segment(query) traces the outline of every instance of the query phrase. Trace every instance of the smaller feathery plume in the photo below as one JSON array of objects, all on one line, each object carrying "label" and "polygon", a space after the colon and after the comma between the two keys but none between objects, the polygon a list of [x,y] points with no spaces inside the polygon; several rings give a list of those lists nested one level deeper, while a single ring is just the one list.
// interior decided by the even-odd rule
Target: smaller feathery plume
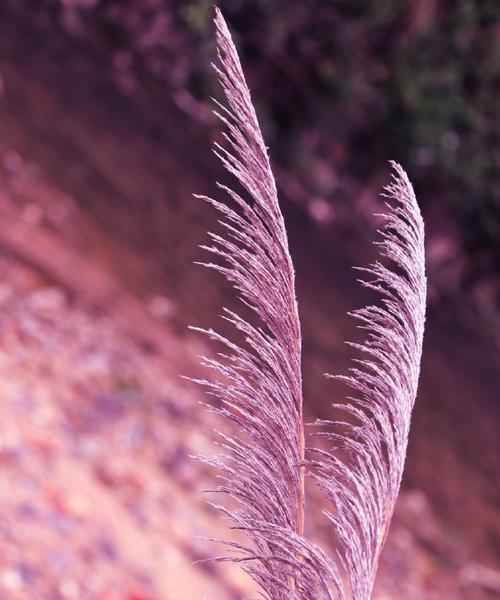
[{"label": "smaller feathery plume", "polygon": [[381,255],[389,259],[396,267],[391,269],[378,262],[364,270],[372,279],[360,283],[382,294],[382,305],[365,307],[352,313],[368,336],[363,344],[351,344],[365,356],[356,360],[348,376],[335,376],[349,385],[356,393],[347,403],[333,405],[347,416],[345,421],[319,421],[320,426],[333,426],[338,432],[320,434],[331,440],[348,455],[345,460],[339,458],[339,452],[316,450],[319,455],[319,469],[315,478],[335,510],[326,514],[335,526],[340,542],[339,557],[347,575],[349,588],[348,596],[354,600],[369,600],[372,591],[379,558],[393,513],[403,473],[412,411],[417,391],[425,320],[426,288],[424,245],[424,225],[411,184],[400,165],[392,163],[395,172],[391,183],[385,189],[387,212],[380,245]]}]

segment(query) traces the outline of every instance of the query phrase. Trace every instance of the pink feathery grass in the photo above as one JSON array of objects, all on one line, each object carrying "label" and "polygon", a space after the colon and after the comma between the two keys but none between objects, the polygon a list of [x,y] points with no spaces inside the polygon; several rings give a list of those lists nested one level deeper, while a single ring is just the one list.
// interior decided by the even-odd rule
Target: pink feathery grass
[{"label": "pink feathery grass", "polygon": [[426,304],[426,287],[424,241],[424,225],[411,184],[400,165],[392,162],[394,170],[393,181],[385,190],[387,212],[379,252],[396,266],[394,270],[378,262],[363,270],[372,278],[361,283],[382,295],[382,306],[368,306],[352,313],[367,334],[364,344],[353,344],[363,355],[350,370],[350,375],[334,377],[347,383],[357,393],[344,404],[335,404],[336,408],[344,412],[350,421],[339,423],[320,421],[320,425],[341,425],[343,433],[322,433],[348,452],[348,459],[343,461],[334,453],[319,452],[321,463],[317,481],[334,508],[334,513],[326,513],[336,528],[341,544],[341,561],[347,573],[351,597],[355,600],[369,600],[380,554],[386,538],[403,474],[412,411],[416,396],[421,360]]},{"label": "pink feathery grass", "polygon": [[228,149],[215,143],[215,152],[224,166],[238,181],[242,189],[241,194],[223,185],[218,185],[230,198],[227,204],[202,196],[221,213],[225,236],[209,233],[213,245],[202,247],[221,261],[203,264],[223,274],[233,285],[240,299],[255,313],[257,324],[252,324],[232,311],[224,308],[224,318],[243,334],[245,345],[239,345],[210,330],[203,332],[228,350],[218,359],[205,358],[203,363],[223,377],[218,381],[198,381],[221,401],[214,410],[237,425],[240,433],[233,436],[221,435],[220,445],[225,452],[221,457],[205,459],[219,470],[222,482],[216,491],[230,495],[238,504],[237,510],[219,507],[230,516],[236,527],[245,531],[251,543],[247,546],[227,542],[248,571],[260,585],[265,596],[274,600],[331,598],[327,582],[330,567],[327,557],[303,538],[304,516],[304,432],[302,408],[301,336],[295,292],[294,271],[288,247],[287,236],[268,155],[235,47],[220,11],[216,10],[216,22],[219,65],[214,65],[229,105],[216,113],[227,129],[224,134]]},{"label": "pink feathery grass", "polygon": [[[347,376],[336,376],[354,389],[357,395],[335,407],[347,415],[343,422],[318,421],[324,436],[343,448],[342,457],[335,450],[313,449],[316,461],[305,461],[301,361],[301,336],[295,291],[294,271],[270,162],[234,44],[220,11],[215,9],[219,61],[216,70],[228,104],[216,113],[224,125],[227,148],[215,143],[215,152],[226,169],[237,179],[240,192],[220,184],[228,199],[225,203],[200,195],[220,212],[224,235],[209,233],[211,245],[201,246],[216,258],[216,262],[201,263],[225,275],[240,299],[253,313],[255,324],[226,308],[223,316],[245,340],[240,344],[213,331],[197,329],[226,349],[215,358],[205,357],[203,363],[217,374],[213,380],[196,380],[219,400],[211,409],[237,426],[233,435],[220,434],[221,456],[203,459],[219,471],[220,485],[213,491],[232,497],[231,505],[217,505],[248,538],[248,543],[225,541],[232,553],[213,559],[239,561],[260,586],[262,596],[271,600],[369,600],[378,562],[396,502],[404,466],[412,410],[417,390],[425,316],[426,282],[424,266],[424,226],[410,182],[401,167],[394,163],[393,181],[386,189],[388,210],[380,244],[381,254],[396,266],[392,269],[379,262],[364,270],[372,278],[362,284],[382,294],[382,306],[369,306],[353,313],[368,334],[364,344],[352,344],[363,353]],[[307,465],[333,509],[325,513],[335,529],[340,546],[333,559],[304,537],[304,471]],[[333,426],[337,433],[326,432]]]}]

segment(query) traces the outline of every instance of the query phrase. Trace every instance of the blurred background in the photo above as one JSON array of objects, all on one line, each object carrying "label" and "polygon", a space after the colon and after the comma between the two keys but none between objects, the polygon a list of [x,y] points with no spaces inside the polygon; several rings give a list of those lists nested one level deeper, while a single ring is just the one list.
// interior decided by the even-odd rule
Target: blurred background
[{"label": "blurred background", "polygon": [[[256,596],[237,566],[192,563],[214,553],[213,547],[195,536],[227,534],[227,523],[208,508],[202,490],[214,485],[213,474],[189,458],[192,453],[212,453],[214,418],[200,408],[201,393],[179,376],[202,374],[197,355],[215,351],[186,329],[188,324],[220,327],[220,305],[235,306],[231,291],[219,278],[192,264],[217,216],[192,193],[215,193],[214,180],[227,180],[209,147],[220,137],[209,98],[221,96],[209,63],[215,57],[212,0],[3,0],[0,4],[0,384],[0,599],[178,600],[234,600]],[[401,161],[413,181],[426,223],[429,308],[420,390],[415,409],[403,488],[381,562],[374,599],[484,599],[500,597],[500,114],[500,6],[497,0],[305,0],[301,1],[229,0],[219,3],[234,35],[272,159],[296,268],[304,342],[304,371],[307,418],[327,417],[339,392],[321,373],[345,371],[352,353],[342,341],[358,337],[346,312],[374,299],[357,286],[351,265],[363,265],[373,258],[382,186],[389,181],[388,159]],[[334,539],[320,515],[321,503],[312,489],[306,525],[310,536],[328,549]]]}]

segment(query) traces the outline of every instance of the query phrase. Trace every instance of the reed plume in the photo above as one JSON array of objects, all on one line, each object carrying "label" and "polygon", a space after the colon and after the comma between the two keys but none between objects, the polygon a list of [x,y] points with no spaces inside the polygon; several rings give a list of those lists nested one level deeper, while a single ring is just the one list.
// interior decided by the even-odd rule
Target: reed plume
[{"label": "reed plume", "polygon": [[319,425],[337,427],[337,433],[322,433],[348,453],[348,458],[344,462],[333,452],[317,451],[321,458],[316,479],[335,511],[326,513],[340,537],[340,559],[348,577],[351,599],[368,600],[372,591],[379,557],[387,535],[403,473],[412,411],[416,396],[420,367],[425,319],[426,289],[424,242],[424,225],[411,184],[400,165],[392,163],[394,170],[392,183],[385,188],[387,212],[380,242],[380,253],[396,267],[391,269],[378,262],[363,270],[371,278],[360,283],[382,295],[382,306],[369,306],[351,313],[368,335],[363,344],[352,344],[364,357],[356,360],[348,376],[335,376],[349,385],[357,394],[346,402],[333,405],[347,416],[343,422],[319,421]]},{"label": "reed plume", "polygon": [[[365,355],[346,377],[339,377],[359,393],[336,407],[347,414],[346,422],[319,421],[319,426],[338,429],[321,434],[347,450],[348,457],[342,461],[333,450],[313,449],[314,460],[305,460],[301,359],[301,334],[295,291],[294,271],[270,162],[237,53],[222,14],[216,9],[218,64],[214,66],[225,95],[227,107],[217,103],[227,148],[215,143],[215,152],[228,172],[236,178],[239,191],[218,183],[228,200],[224,202],[198,195],[219,210],[224,235],[209,233],[212,243],[201,247],[215,257],[214,262],[200,263],[223,274],[255,317],[255,323],[226,308],[223,317],[239,332],[240,344],[213,331],[195,328],[226,349],[216,357],[204,357],[203,364],[217,373],[215,379],[195,380],[218,399],[211,409],[236,425],[234,434],[220,434],[221,456],[204,459],[218,470],[221,483],[215,491],[232,497],[232,502],[218,506],[247,537],[248,543],[226,541],[230,554],[213,559],[239,561],[260,586],[262,596],[271,600],[368,600],[402,477],[411,413],[417,389],[424,323],[426,284],[424,269],[423,224],[411,185],[401,166],[394,164],[394,180],[385,190],[389,200],[380,252],[397,266],[392,270],[378,262],[365,271],[373,278],[363,283],[383,295],[382,307],[370,306],[353,313],[369,334],[365,344],[353,344]],[[304,469],[308,467],[333,508],[325,513],[336,529],[341,548],[332,558],[304,537]]]}]

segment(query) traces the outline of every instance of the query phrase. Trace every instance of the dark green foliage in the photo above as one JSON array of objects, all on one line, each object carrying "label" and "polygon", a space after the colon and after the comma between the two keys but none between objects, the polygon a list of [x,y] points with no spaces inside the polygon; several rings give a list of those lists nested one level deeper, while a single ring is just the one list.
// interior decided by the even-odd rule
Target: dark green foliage
[{"label": "dark green foliage", "polygon": [[[240,49],[247,65],[261,114],[268,116],[267,137],[280,164],[287,170],[303,173],[303,183],[310,194],[320,194],[328,199],[341,191],[343,182],[337,178],[338,188],[323,189],[313,180],[319,162],[329,162],[333,167],[363,178],[377,171],[386,155],[394,156],[408,165],[424,203],[439,203],[438,213],[451,217],[462,233],[462,239],[471,259],[470,271],[487,276],[499,266],[498,241],[500,234],[500,119],[498,107],[500,94],[500,4],[495,0],[461,0],[457,2],[371,0],[284,2],[227,1],[221,3],[234,31],[239,32]],[[191,14],[203,10],[204,1],[197,0],[190,3]]]},{"label": "dark green foliage", "polygon": [[[386,168],[385,157],[391,156],[407,166],[425,212],[451,224],[463,249],[461,284],[493,277],[500,267],[498,244],[500,233],[500,5],[498,0],[282,0],[223,0],[219,3],[235,36],[268,145],[272,147],[278,182],[293,200],[306,204],[317,197],[335,207],[337,215],[349,212],[362,182]],[[191,115],[212,95],[217,95],[206,62],[214,50],[211,32],[212,0],[97,0],[85,11],[79,2],[43,0],[44,4],[68,13],[61,22],[88,40],[104,40],[126,78],[137,77],[143,86],[146,80],[158,78]],[[433,221],[429,219],[429,240],[433,235]],[[80,22],[74,27],[76,13]]]}]

